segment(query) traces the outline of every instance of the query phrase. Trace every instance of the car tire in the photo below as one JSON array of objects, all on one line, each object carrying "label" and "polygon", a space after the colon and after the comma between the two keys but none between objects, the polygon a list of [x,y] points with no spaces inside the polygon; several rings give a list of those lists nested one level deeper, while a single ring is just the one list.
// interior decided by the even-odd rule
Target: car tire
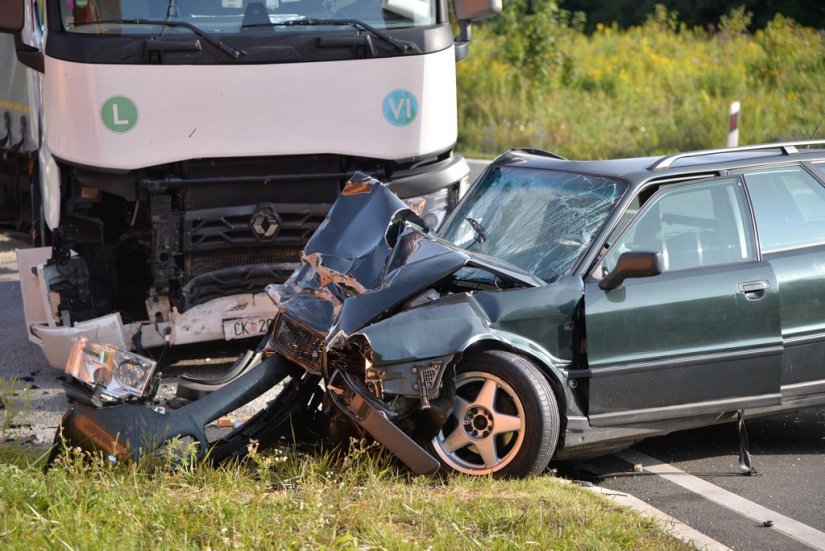
[{"label": "car tire", "polygon": [[475,475],[491,475],[499,477],[522,477],[539,474],[544,471],[556,448],[560,430],[560,416],[557,399],[548,381],[535,365],[523,357],[506,351],[490,350],[466,355],[457,366],[455,379],[456,397],[454,409],[439,433],[426,446],[440,462],[445,470]]}]

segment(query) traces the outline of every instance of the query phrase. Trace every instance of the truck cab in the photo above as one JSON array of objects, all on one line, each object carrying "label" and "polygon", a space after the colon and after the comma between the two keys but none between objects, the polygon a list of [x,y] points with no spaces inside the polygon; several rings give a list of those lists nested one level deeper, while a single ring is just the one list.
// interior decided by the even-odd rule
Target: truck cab
[{"label": "truck cab", "polygon": [[33,177],[35,249],[20,252],[19,261],[29,338],[42,347],[51,365],[62,367],[73,339],[83,336],[131,349],[253,337],[268,331],[272,304],[261,291],[266,284],[283,281],[297,267],[304,244],[323,220],[349,176],[357,170],[383,180],[432,227],[437,227],[457,201],[468,172],[466,161],[452,153],[457,138],[455,62],[467,53],[469,22],[498,13],[500,1],[456,0],[453,7],[462,33],[454,38],[445,0],[22,0],[5,3],[0,13],[0,30],[13,33],[17,57],[30,73],[31,118],[36,120],[38,171]]}]

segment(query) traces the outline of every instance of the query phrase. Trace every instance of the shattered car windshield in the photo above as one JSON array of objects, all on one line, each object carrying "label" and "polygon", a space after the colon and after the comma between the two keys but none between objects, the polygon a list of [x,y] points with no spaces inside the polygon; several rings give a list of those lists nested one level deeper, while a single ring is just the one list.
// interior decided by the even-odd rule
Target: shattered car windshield
[{"label": "shattered car windshield", "polygon": [[476,183],[440,233],[443,238],[463,248],[502,259],[548,282],[568,273],[602,225],[626,189],[623,182],[600,177],[559,171],[526,169],[510,167],[496,167],[481,181]]}]

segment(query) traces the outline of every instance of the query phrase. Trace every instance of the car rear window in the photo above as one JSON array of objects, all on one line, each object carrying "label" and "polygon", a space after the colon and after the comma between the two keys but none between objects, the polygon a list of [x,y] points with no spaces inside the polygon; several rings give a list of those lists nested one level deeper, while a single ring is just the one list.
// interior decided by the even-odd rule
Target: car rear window
[{"label": "car rear window", "polygon": [[763,253],[821,244],[825,243],[825,188],[812,176],[800,166],[793,166],[748,172],[744,175],[753,206],[759,233],[759,240]]}]

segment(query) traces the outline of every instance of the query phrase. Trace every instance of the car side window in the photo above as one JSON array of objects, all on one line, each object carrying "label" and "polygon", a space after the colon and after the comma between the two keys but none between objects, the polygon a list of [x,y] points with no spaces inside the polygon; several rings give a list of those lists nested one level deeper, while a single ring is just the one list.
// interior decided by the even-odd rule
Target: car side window
[{"label": "car side window", "polygon": [[752,202],[758,230],[761,249],[764,253],[825,243],[825,188],[812,176],[800,166],[793,166],[756,171],[745,173],[745,180]]},{"label": "car side window", "polygon": [[755,256],[753,231],[750,224],[740,180],[736,177],[708,182],[672,185],[664,187],[646,202],[640,212],[606,254],[601,264],[601,275],[609,273],[615,266],[621,253],[631,251],[659,252],[662,256],[664,272],[754,260]]}]

